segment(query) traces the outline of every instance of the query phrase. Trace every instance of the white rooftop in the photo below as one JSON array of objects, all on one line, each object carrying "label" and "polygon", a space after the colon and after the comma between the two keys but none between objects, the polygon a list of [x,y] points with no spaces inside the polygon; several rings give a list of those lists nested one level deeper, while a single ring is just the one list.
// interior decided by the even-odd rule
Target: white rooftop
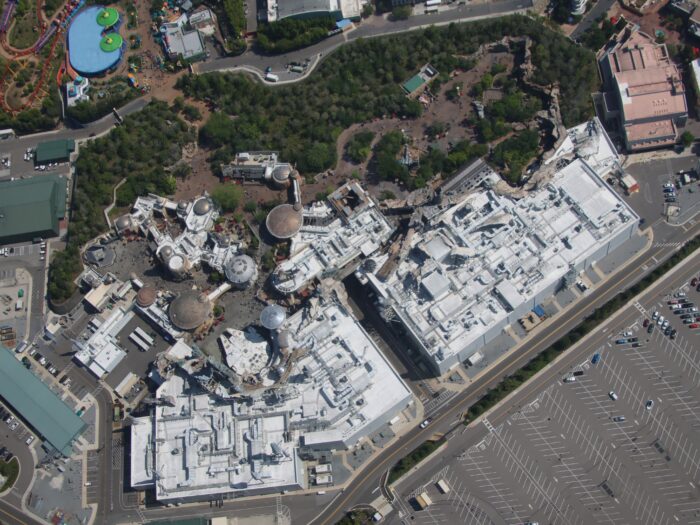
[{"label": "white rooftop", "polygon": [[88,327],[93,332],[86,341],[75,340],[73,345],[76,352],[74,358],[85,366],[99,378],[112,371],[127,354],[120,346],[116,336],[133,317],[134,313],[118,306],[111,311],[108,317],[104,320],[100,317],[95,317]]},{"label": "white rooftop", "polygon": [[394,229],[379,210],[369,195],[356,183],[348,183],[329,196],[328,202],[316,203],[303,209],[304,224],[299,232],[292,240],[290,252],[291,256],[277,267],[273,275],[273,283],[279,292],[289,294],[301,289],[311,281],[322,274],[327,274],[340,269],[361,255],[367,257],[376,251],[391,235]]},{"label": "white rooftop", "polygon": [[639,219],[636,215],[583,160],[578,158],[557,172],[546,186],[531,192],[518,201],[486,189],[469,194],[456,204],[437,213],[410,238],[410,251],[383,280],[372,273],[363,274],[377,291],[385,307],[394,312],[423,349],[437,364],[460,355],[468,348],[478,346],[489,331],[503,325],[510,312],[528,304],[534,307],[535,300],[557,283],[571,270],[591,263],[608,242],[625,232]]}]

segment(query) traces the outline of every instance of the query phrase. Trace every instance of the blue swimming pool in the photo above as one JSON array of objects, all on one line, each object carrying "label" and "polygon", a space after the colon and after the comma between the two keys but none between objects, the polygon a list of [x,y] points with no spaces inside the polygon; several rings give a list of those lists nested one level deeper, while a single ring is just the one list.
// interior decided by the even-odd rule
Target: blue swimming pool
[{"label": "blue swimming pool", "polygon": [[98,15],[103,8],[102,6],[92,6],[83,10],[77,15],[71,24],[68,33],[68,52],[71,66],[79,73],[87,76],[101,73],[109,69],[118,63],[122,56],[122,49],[108,52],[101,51],[100,44],[104,28],[98,24],[97,19]]}]

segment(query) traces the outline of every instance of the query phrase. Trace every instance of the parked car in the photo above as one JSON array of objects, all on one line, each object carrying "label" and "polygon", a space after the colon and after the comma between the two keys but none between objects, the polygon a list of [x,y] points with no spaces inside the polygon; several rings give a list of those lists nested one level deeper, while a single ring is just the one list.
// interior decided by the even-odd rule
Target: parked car
[{"label": "parked car", "polygon": [[575,382],[577,378],[572,375],[568,375],[563,378],[563,382],[566,383]]},{"label": "parked car", "polygon": [[647,400],[645,404],[645,409],[650,411],[654,404],[654,401],[652,400]]},{"label": "parked car", "polygon": [[645,328],[649,326],[650,322],[650,320],[649,319],[645,319],[643,323],[643,327]]},{"label": "parked car", "polygon": [[617,422],[623,422],[626,420],[625,416],[614,416],[616,417],[612,417],[612,421]]},{"label": "parked car", "polygon": [[596,364],[600,361],[601,357],[600,353],[595,353],[597,354],[594,354],[591,360],[591,363],[595,365]]},{"label": "parked car", "polygon": [[30,444],[34,441],[35,437],[34,435],[29,435],[25,441],[26,445],[32,445]]},{"label": "parked car", "polygon": [[423,429],[424,429],[432,422],[432,418],[427,418],[420,424],[420,428]]},{"label": "parked car", "polygon": [[647,333],[649,334],[653,333],[654,327],[654,325],[652,324],[650,324],[647,329]]},{"label": "parked car", "polygon": [[618,400],[618,396],[614,391],[610,391],[608,394],[611,400],[615,401]]}]

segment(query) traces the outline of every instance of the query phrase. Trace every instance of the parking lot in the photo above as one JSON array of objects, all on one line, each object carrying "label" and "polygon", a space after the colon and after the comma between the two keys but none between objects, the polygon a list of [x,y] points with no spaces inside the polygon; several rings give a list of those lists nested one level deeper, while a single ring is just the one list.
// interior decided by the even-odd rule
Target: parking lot
[{"label": "parking lot", "polygon": [[[688,285],[691,276],[700,273],[697,263],[694,272],[675,284],[682,287],[661,289],[646,301],[628,306],[614,323],[600,331],[572,364],[560,368],[560,373],[533,395],[521,401],[504,420],[492,414],[499,422],[495,425],[485,418],[473,432],[474,438],[455,454],[435,460],[440,469],[399,490],[398,507],[404,523],[496,523],[521,524],[530,522],[572,524],[607,523],[700,524],[700,441],[700,335],[674,315],[667,304],[679,292],[687,293],[687,301],[700,304],[700,294]],[[676,331],[674,340],[655,322],[651,334],[643,323],[656,311],[665,316]],[[433,503],[421,511],[414,497],[426,491]],[[434,484],[443,478],[451,489],[445,494]],[[448,442],[456,447],[459,437]]]},{"label": "parking lot", "polygon": [[626,169],[637,181],[640,187],[640,191],[626,197],[618,186],[614,187],[634,209],[646,223],[651,224],[665,215],[667,203],[663,185],[670,183],[674,185],[675,189],[674,197],[676,201],[671,204],[680,206],[680,213],[679,222],[683,222],[694,215],[700,208],[700,190],[697,180],[689,184],[675,184],[681,182],[681,174],[697,168],[698,159],[695,155],[686,157],[670,158],[629,165]]}]

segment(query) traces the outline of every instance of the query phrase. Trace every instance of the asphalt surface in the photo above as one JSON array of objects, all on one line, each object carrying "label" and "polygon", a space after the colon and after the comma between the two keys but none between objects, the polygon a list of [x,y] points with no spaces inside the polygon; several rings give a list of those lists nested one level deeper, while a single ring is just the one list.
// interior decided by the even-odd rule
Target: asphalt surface
[{"label": "asphalt surface", "polygon": [[654,232],[666,241],[661,245],[656,245],[642,254],[624,270],[608,280],[605,288],[594,294],[584,297],[570,310],[560,317],[554,329],[525,344],[509,359],[505,367],[496,367],[485,374],[435,414],[433,423],[426,429],[416,428],[403,436],[391,446],[378,453],[370,467],[360,473],[312,523],[316,525],[327,525],[334,522],[355,505],[369,503],[375,499],[382,475],[399,459],[435,433],[448,434],[462,428],[459,417],[468,407],[499,382],[501,378],[513,372],[580,323],[582,319],[622,290],[626,289],[650,272],[677,249],[680,243],[700,233],[700,224],[673,229],[659,222]]},{"label": "asphalt surface", "polygon": [[[677,316],[670,316],[679,337],[673,342],[657,329],[649,336],[641,324],[657,308],[667,315],[666,298],[700,272],[699,262],[687,259],[683,266],[642,295],[636,303],[619,311],[607,326],[593,334],[587,341],[522,387],[514,397],[467,430],[452,434],[445,449],[398,485],[398,505],[402,512],[415,517],[415,523],[455,522],[474,523],[482,513],[490,514],[495,523],[534,521],[577,523],[582,519],[597,523],[697,523],[700,499],[692,484],[698,469],[694,461],[698,420],[696,384],[700,378],[700,370],[695,352],[700,334],[685,327]],[[450,479],[457,494],[450,500],[437,495],[434,510],[418,511],[411,505],[412,495],[421,490],[437,493],[430,485],[442,477]],[[624,330],[630,330],[640,340],[640,347],[614,344]],[[562,384],[562,378],[576,369],[585,372],[574,383]],[[593,352],[603,355],[598,365],[589,365]],[[656,402],[649,411],[643,408],[647,398]],[[612,388],[620,397],[613,401],[606,393]],[[696,301],[700,295],[693,290],[688,292],[689,299]],[[614,498],[601,489],[603,482],[613,491]],[[613,417],[627,414],[624,421],[613,421]],[[388,523],[400,523],[396,513]]]},{"label": "asphalt surface", "polygon": [[598,0],[596,4],[585,15],[579,24],[574,30],[570,36],[571,39],[576,40],[592,25],[593,25],[598,18],[608,12],[612,6],[616,3],[616,0]]},{"label": "asphalt surface", "polygon": [[282,55],[266,55],[254,50],[250,50],[238,57],[224,57],[198,64],[193,67],[197,73],[232,70],[238,68],[243,68],[256,72],[262,76],[269,66],[273,73],[280,77],[280,82],[298,80],[301,74],[288,72],[285,66],[292,62],[304,63],[308,58],[313,65],[341,45],[362,38],[370,38],[415,30],[430,26],[472,21],[476,19],[510,14],[525,11],[533,6],[532,0],[499,0],[480,4],[459,6],[431,14],[414,15],[403,21],[391,21],[385,16],[373,16],[365,20],[355,30],[328,38],[315,45]]}]

